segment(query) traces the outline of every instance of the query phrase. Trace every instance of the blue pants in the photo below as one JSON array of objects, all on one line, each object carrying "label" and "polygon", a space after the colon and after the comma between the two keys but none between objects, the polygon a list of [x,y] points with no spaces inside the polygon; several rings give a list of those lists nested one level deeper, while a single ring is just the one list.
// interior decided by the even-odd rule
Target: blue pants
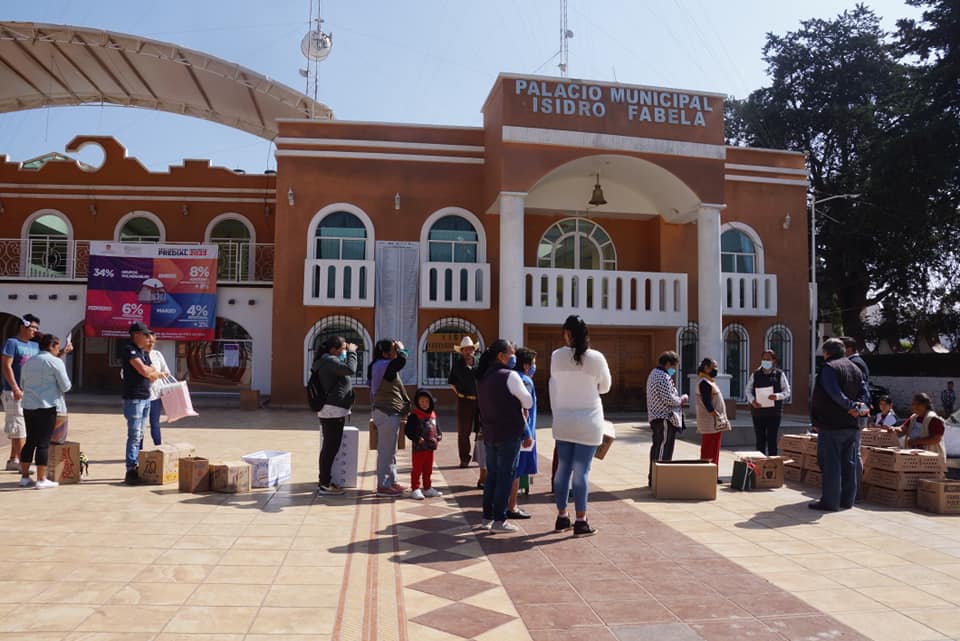
[{"label": "blue pants", "polygon": [[161,438],[160,419],[163,408],[162,403],[160,399],[156,399],[151,402],[150,407],[149,420],[151,437],[154,445],[161,445]]},{"label": "blue pants", "polygon": [[128,471],[137,469],[140,446],[142,439],[144,426],[149,419],[150,403],[149,399],[123,399],[123,413],[127,423],[126,460],[126,468]]},{"label": "blue pants", "polygon": [[516,470],[522,440],[519,437],[513,440],[491,443],[486,441],[485,448],[487,476],[484,484],[483,497],[483,519],[488,520],[505,521],[508,503]]},{"label": "blue pants", "polygon": [[817,443],[817,456],[822,475],[822,491],[821,504],[830,509],[845,509],[853,507],[858,491],[860,432],[858,428],[843,428],[845,429],[820,430]]},{"label": "blue pants", "polygon": [[597,447],[564,441],[556,441],[558,464],[554,482],[554,492],[557,506],[560,511],[566,511],[568,503],[568,489],[572,480],[575,508],[576,512],[586,512],[588,500],[588,478],[590,469]]}]

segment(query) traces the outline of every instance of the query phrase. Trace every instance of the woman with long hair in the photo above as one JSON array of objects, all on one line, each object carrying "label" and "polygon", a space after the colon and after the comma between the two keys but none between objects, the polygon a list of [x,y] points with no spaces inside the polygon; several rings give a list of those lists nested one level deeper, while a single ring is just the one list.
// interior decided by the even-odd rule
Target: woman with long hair
[{"label": "woman with long hair", "polygon": [[524,438],[526,427],[526,413],[532,405],[532,399],[519,374],[513,369],[516,365],[515,345],[503,339],[499,339],[490,345],[480,358],[477,368],[480,418],[485,450],[487,475],[483,491],[483,527],[493,532],[510,532],[518,530],[517,526],[507,521],[508,502],[516,470],[521,445],[530,446],[533,439]]},{"label": "woman with long hair", "polygon": [[600,395],[609,392],[612,380],[607,361],[602,353],[590,348],[589,329],[581,317],[573,315],[567,318],[562,327],[562,334],[565,345],[552,353],[549,389],[552,414],[552,428],[556,446],[557,469],[553,487],[558,513],[555,525],[557,532],[571,528],[571,520],[567,510],[569,498],[568,489],[572,481],[576,517],[573,527],[575,537],[590,536],[598,531],[587,522],[588,480],[591,463],[597,448],[602,443],[605,422]]},{"label": "woman with long hair", "polygon": [[357,345],[347,342],[342,336],[332,336],[323,341],[317,350],[318,354],[311,369],[318,374],[321,386],[325,393],[324,404],[317,413],[322,431],[322,444],[318,460],[319,471],[317,493],[323,495],[335,495],[343,493],[344,489],[332,481],[331,474],[334,460],[340,448],[346,419],[350,415],[354,397],[351,378],[356,375],[358,360]]},{"label": "woman with long hair", "polygon": [[373,409],[372,417],[377,427],[378,434],[377,445],[377,496],[400,497],[406,488],[397,482],[396,455],[399,432],[402,418],[410,412],[411,400],[399,373],[406,364],[407,351],[399,340],[384,339],[376,342],[373,359],[368,369],[368,377]]},{"label": "woman with long hair", "polygon": [[731,430],[731,425],[727,417],[723,395],[715,381],[718,374],[718,364],[713,358],[704,358],[698,366],[698,381],[696,399],[697,430],[701,436],[701,445],[700,458],[704,460],[710,460],[719,466],[719,458],[723,431]]}]

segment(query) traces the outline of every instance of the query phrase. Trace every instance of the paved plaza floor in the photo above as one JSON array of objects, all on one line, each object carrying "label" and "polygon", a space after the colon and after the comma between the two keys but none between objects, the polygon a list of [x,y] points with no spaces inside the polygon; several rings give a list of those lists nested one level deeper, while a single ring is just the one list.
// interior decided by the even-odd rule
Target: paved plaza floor
[{"label": "paved plaza floor", "polygon": [[[178,493],[176,485],[128,487],[122,485],[125,427],[118,411],[86,407],[71,414],[71,435],[92,462],[83,483],[42,491],[16,489],[17,474],[0,472],[0,641],[279,641],[283,640],[540,641],[854,640],[919,641],[960,638],[960,518],[862,505],[843,513],[823,514],[806,509],[814,494],[801,486],[745,493],[721,489],[715,502],[654,501],[645,486],[650,432],[631,422],[618,422],[618,439],[605,460],[593,464],[590,519],[600,534],[582,540],[551,532],[556,510],[548,497],[550,429],[539,429],[541,472],[521,504],[534,515],[516,534],[478,532],[480,495],[476,468],[458,469],[454,433],[441,443],[434,480],[445,496],[424,501],[373,497],[375,457],[361,433],[359,488],[338,497],[314,497],[319,433],[310,412],[213,410],[163,428],[166,442],[190,441],[200,456],[227,460],[262,448],[292,451],[293,479],[278,489],[239,495]],[[409,448],[397,455],[405,484],[409,482]],[[677,458],[697,455],[697,446],[678,442]],[[728,473],[734,455],[725,451],[721,473]],[[358,412],[351,423],[364,428],[367,415]]]}]

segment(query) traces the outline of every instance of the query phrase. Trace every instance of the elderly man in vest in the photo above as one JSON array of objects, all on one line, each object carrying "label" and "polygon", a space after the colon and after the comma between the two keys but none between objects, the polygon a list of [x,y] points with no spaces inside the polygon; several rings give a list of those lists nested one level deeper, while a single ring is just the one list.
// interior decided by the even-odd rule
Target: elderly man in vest
[{"label": "elderly man in vest", "polygon": [[812,510],[834,511],[852,508],[858,492],[858,471],[860,432],[857,419],[869,412],[868,404],[869,394],[865,378],[859,368],[846,357],[844,343],[838,339],[829,339],[821,346],[825,363],[817,376],[811,403],[811,421],[818,434],[817,457],[822,473],[822,495],[820,500],[809,505]]}]

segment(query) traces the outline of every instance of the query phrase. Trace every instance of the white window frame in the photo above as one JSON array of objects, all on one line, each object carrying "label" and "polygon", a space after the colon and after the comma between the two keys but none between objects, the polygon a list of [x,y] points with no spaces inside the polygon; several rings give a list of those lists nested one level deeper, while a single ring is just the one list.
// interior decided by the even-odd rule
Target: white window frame
[{"label": "white window frame", "polygon": [[[765,274],[765,253],[762,241],[758,233],[750,226],[744,223],[736,221],[732,221],[726,223],[721,226],[720,234],[721,240],[724,233],[728,231],[734,230],[742,232],[753,242],[755,259],[755,274]],[[721,258],[724,253],[721,248]]]},{"label": "white window frame", "polygon": [[[226,282],[245,282],[251,280],[255,272],[256,256],[256,230],[254,225],[248,218],[241,214],[234,212],[225,212],[213,218],[208,224],[205,230],[204,237],[205,243],[218,244],[221,242],[235,242],[239,245],[241,239],[234,239],[215,237],[212,234],[217,225],[225,221],[234,220],[241,222],[247,229],[250,235],[246,242],[248,243],[248,271],[247,278],[230,280],[226,279],[220,279],[218,273],[218,280],[223,280]],[[220,260],[218,251],[218,261]]]},{"label": "white window frame", "polygon": [[[442,389],[450,387],[445,381],[441,383],[426,383],[427,373],[425,350],[427,342],[429,336],[445,326],[452,325],[461,325],[466,333],[477,336],[477,359],[485,347],[485,342],[482,334],[477,326],[467,319],[460,317],[447,316],[439,319],[430,324],[420,337],[418,344],[418,349],[420,369],[418,373],[418,382],[421,387],[429,389]],[[451,354],[455,350],[451,344]]]},{"label": "white window frame", "polygon": [[434,224],[446,216],[457,216],[465,219],[473,226],[477,236],[477,259],[474,264],[486,263],[487,241],[484,227],[478,217],[470,211],[460,207],[451,206],[442,208],[432,213],[422,225],[420,242],[421,246],[421,263],[429,263],[429,235]]},{"label": "white window frame", "polygon": [[47,215],[52,215],[58,217],[66,224],[67,232],[66,243],[67,247],[66,256],[66,273],[65,278],[70,278],[75,269],[76,251],[73,225],[68,215],[59,210],[51,208],[42,208],[31,213],[25,220],[21,228],[20,274],[29,275],[29,267],[31,259],[31,237],[29,231],[33,223],[40,218]]},{"label": "white window frame", "polygon": [[322,208],[312,218],[307,230],[307,251],[306,255],[308,260],[319,260],[316,249],[316,232],[323,219],[329,215],[342,211],[356,216],[362,223],[366,229],[365,255],[364,260],[374,261],[374,250],[375,246],[374,227],[372,220],[364,210],[350,203],[333,203]]},{"label": "white window frame", "polygon": [[162,243],[166,241],[166,230],[163,221],[154,213],[144,210],[134,210],[124,215],[117,223],[114,230],[114,240],[121,243],[121,233],[126,224],[137,218],[144,218],[149,220],[155,224],[159,232],[159,238],[157,242]]},{"label": "white window frame", "polygon": [[[576,221],[579,228],[579,221],[584,221],[603,231],[608,236],[613,252],[613,265],[609,268],[605,265],[606,261],[603,257],[602,247],[590,235],[585,235],[578,230],[571,232],[565,232],[551,243],[554,247],[566,238],[571,237],[577,238],[583,235],[596,246],[601,260],[601,266],[596,270],[589,271],[616,271],[618,264],[618,255],[613,236],[601,225],[596,221],[583,216],[571,216],[553,222],[543,232],[537,242],[535,259],[537,267],[540,268],[539,247],[546,242],[545,237],[548,232],[555,227],[559,227],[564,222],[571,220]],[[580,253],[580,243],[574,243],[575,264],[579,265]],[[562,269],[555,266],[555,250],[551,255],[551,265],[541,268],[550,269]],[[581,268],[576,266],[575,269],[580,270]]]},{"label": "white window frame", "polygon": [[[749,378],[750,370],[750,338],[749,331],[742,325],[738,323],[732,323],[724,328],[722,336],[723,340],[722,369],[723,373],[733,376],[743,376],[741,386],[741,394],[735,399],[738,403],[742,403],[746,401],[745,389]],[[735,373],[726,370],[726,349],[727,337],[732,333],[737,333],[742,339],[743,345],[743,349],[740,356],[740,364],[739,371]]]}]

